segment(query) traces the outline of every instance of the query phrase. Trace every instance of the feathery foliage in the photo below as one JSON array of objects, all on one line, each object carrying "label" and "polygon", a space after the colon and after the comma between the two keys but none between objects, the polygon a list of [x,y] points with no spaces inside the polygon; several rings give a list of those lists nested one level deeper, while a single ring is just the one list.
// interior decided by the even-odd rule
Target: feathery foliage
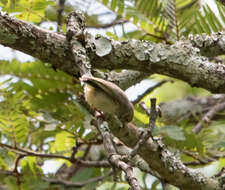
[{"label": "feathery foliage", "polygon": [[[60,71],[55,71],[50,65],[37,60],[30,62],[21,62],[15,59],[9,61],[0,60],[0,159],[0,170],[12,171],[18,160],[18,149],[35,151],[41,154],[73,157],[77,159],[100,161],[107,158],[103,150],[98,132],[90,124],[92,117],[82,106],[79,102],[80,94],[82,90],[80,83],[74,81],[72,77]],[[134,31],[126,31],[126,23],[120,24],[124,35],[120,36],[113,32],[107,32],[115,39],[123,40],[132,39],[150,40],[156,42],[163,42],[171,44],[189,35],[222,31],[225,23],[225,7],[217,1],[214,8],[197,0],[99,0],[94,12],[90,13],[88,11],[92,4],[92,0],[77,1],[66,1],[62,18],[63,29],[65,32],[65,19],[68,13],[79,8],[84,11],[87,18],[87,24],[92,27],[105,25],[101,20],[104,15],[95,10],[99,7],[105,6],[110,13],[114,12],[115,19],[122,19],[130,22],[137,27]],[[109,168],[85,168],[80,164],[75,163],[77,169],[69,176],[59,176],[68,172],[73,167],[67,159],[52,158],[30,155],[19,159],[18,169],[23,175],[19,177],[9,176],[1,174],[0,188],[5,186],[9,189],[18,189],[22,190],[39,189],[48,190],[65,188],[58,184],[53,185],[45,181],[45,177],[63,177],[74,182],[86,181],[99,176],[106,176],[101,182],[93,182],[80,189],[95,189],[99,190],[110,189],[117,189],[124,190],[128,188],[128,184],[123,182],[124,181],[122,172],[118,172],[122,182],[112,183],[110,178],[106,178]],[[195,157],[186,154],[185,151],[204,158],[210,156],[224,153],[225,141],[224,119],[217,121],[213,121],[211,126],[204,129],[198,136],[192,133],[193,123],[183,120],[173,125],[166,124],[162,120],[158,120],[157,126],[154,130],[154,135],[162,137],[164,142],[173,151],[177,151],[183,162],[193,161]],[[0,9],[20,19],[40,25],[47,21],[54,26],[58,18],[58,1],[48,0],[0,0]],[[189,95],[209,95],[204,91],[195,89],[177,80],[174,84],[167,84],[142,99],[148,105],[150,97],[157,97],[158,102],[166,102],[171,100],[185,97]],[[144,128],[148,127],[149,119],[141,108],[135,105],[135,115],[134,122],[139,126]],[[43,167],[50,159],[61,163],[61,168],[53,175],[48,175]],[[150,189],[146,182],[148,176],[138,171],[144,187]],[[160,181],[156,179],[152,184],[151,189],[160,190]],[[189,114],[197,120],[201,120],[201,116]],[[1,143],[11,147],[12,148],[2,147]],[[78,151],[73,147],[78,146]]]}]

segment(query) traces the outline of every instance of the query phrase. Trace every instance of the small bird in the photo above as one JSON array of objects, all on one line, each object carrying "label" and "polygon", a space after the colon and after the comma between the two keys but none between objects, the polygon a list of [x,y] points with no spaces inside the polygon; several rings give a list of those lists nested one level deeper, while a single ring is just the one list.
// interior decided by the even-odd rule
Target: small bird
[{"label": "small bird", "polygon": [[99,110],[103,111],[105,113],[116,114],[121,121],[124,122],[130,122],[133,118],[133,106],[131,102],[128,99],[126,95],[123,90],[113,83],[102,79],[90,76],[86,76],[84,75],[79,79],[84,82],[84,94],[85,98],[88,103],[89,104],[96,109]]}]

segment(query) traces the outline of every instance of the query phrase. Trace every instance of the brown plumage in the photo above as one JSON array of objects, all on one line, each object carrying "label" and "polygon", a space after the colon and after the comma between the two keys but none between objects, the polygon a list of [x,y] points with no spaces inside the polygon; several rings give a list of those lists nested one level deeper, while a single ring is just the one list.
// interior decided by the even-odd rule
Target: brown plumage
[{"label": "brown plumage", "polygon": [[132,120],[133,116],[133,106],[131,102],[128,99],[126,95],[123,91],[123,90],[113,83],[99,78],[87,76],[82,76],[81,80],[85,83],[84,89],[84,93],[86,101],[93,107],[106,113],[116,114],[120,120],[124,121],[129,122]]}]

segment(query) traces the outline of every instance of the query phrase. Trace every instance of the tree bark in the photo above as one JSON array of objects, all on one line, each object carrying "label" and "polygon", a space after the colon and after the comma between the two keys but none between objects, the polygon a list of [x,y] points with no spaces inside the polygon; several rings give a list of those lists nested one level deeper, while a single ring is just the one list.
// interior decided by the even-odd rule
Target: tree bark
[{"label": "tree bark", "polygon": [[[214,52],[216,56],[225,52],[225,35],[220,33],[210,36],[202,35],[203,38],[190,36],[190,40],[179,41],[170,46],[165,44],[160,43],[156,44],[148,41],[129,40],[124,42],[114,41],[101,36],[94,38],[92,36],[86,39],[86,48],[92,67],[92,68],[113,70],[114,69],[129,69],[143,72],[149,75],[156,73],[165,75],[179,79],[187,82],[192,86],[204,88],[214,93],[225,93],[225,65],[211,62],[204,56],[208,55],[210,58]],[[68,48],[68,44],[65,35],[60,34],[45,30],[26,22],[21,21],[7,15],[0,14],[0,42],[1,44],[21,51],[37,58],[45,62],[48,62],[52,64],[54,68],[60,69],[72,75],[77,75],[79,70]]]},{"label": "tree bark", "polygon": [[[212,92],[221,93],[225,93],[225,65],[212,63],[205,56],[211,57],[214,54],[219,55],[225,52],[224,39],[225,34],[218,34],[213,39],[207,43],[198,43],[210,38],[210,36],[200,39],[191,36],[189,40],[179,41],[170,46],[162,43],[157,44],[147,41],[130,40],[122,42],[116,41],[100,36],[95,37],[87,36],[85,47],[93,69],[128,69],[142,72],[148,75],[156,73],[165,75],[186,81],[193,86],[204,88]],[[65,35],[45,30],[26,22],[21,21],[2,13],[0,15],[0,43],[5,46],[21,51],[51,64],[55,68],[60,69],[71,75],[76,75],[79,71],[78,65],[69,51],[69,47]],[[202,174],[189,169],[164,146],[159,139],[150,138],[138,151],[138,154],[148,163],[150,167],[159,173],[165,181],[182,189],[182,190],[191,189],[218,190],[222,189],[218,180],[206,177]],[[129,123],[122,127],[120,122],[113,117],[107,119],[108,120],[111,131],[116,136],[129,147],[133,147],[136,143],[140,135],[138,128]]]}]

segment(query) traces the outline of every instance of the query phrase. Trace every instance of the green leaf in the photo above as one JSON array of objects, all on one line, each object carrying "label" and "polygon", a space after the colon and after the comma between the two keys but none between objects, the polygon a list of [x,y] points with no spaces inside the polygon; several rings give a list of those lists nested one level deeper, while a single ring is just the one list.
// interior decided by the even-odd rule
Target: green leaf
[{"label": "green leaf", "polygon": [[124,0],[120,0],[119,2],[118,0],[118,14],[121,15],[124,11]]},{"label": "green leaf", "polygon": [[129,189],[129,185],[128,184],[120,183],[104,182],[106,183],[104,183],[98,187],[97,188],[96,190],[125,190]]},{"label": "green leaf", "polygon": [[103,4],[106,5],[108,4],[109,0],[102,0]]},{"label": "green leaf", "polygon": [[159,180],[156,180],[152,183],[151,190],[157,190],[157,186],[161,183],[160,182]]},{"label": "green leaf", "polygon": [[225,9],[223,5],[222,5],[218,2],[216,2],[218,8],[219,14],[221,18],[223,20],[223,24],[225,21]]},{"label": "green leaf", "polygon": [[13,164],[16,156],[15,154],[6,149],[0,148],[0,156],[1,154],[0,161],[0,168],[3,169],[8,170],[10,166],[11,165]]},{"label": "green leaf", "polygon": [[111,7],[112,10],[115,10],[116,9],[117,1],[118,0],[112,0],[111,3],[110,7]]},{"label": "green leaf", "polygon": [[215,25],[216,32],[217,32],[223,29],[223,25],[219,19],[208,5],[206,7],[208,11],[208,13],[207,13],[209,16],[212,23],[213,24]]},{"label": "green leaf", "polygon": [[183,133],[182,129],[177,126],[167,126],[163,127],[159,129],[159,133],[162,133],[166,135],[170,138],[178,141],[184,141],[185,139],[184,133]]},{"label": "green leaf", "polygon": [[11,176],[6,176],[8,177],[4,178],[4,183],[8,186],[6,187],[10,190],[13,190],[18,188],[17,182],[15,177]]},{"label": "green leaf", "polygon": [[27,157],[20,161],[20,164],[23,175],[21,180],[24,182],[20,185],[22,185],[22,189],[27,190],[37,189],[44,190],[49,186],[48,182],[45,182],[41,177],[43,174],[42,170],[38,164],[38,161],[36,157]]},{"label": "green leaf", "polygon": [[0,6],[2,3],[4,7],[8,2],[8,0],[1,0],[0,2]]},{"label": "green leaf", "polygon": [[28,98],[25,94],[23,90],[19,92],[13,94],[12,95],[10,91],[6,92],[5,93],[5,100],[1,102],[0,103],[1,107],[0,112],[0,131],[9,138],[14,141],[14,144],[19,143],[25,143],[28,137],[29,126],[29,122],[28,117],[24,112],[26,110],[29,103]]},{"label": "green leaf", "polygon": [[73,148],[71,147],[75,146],[75,139],[71,138],[72,136],[73,138],[72,134],[71,134],[67,132],[63,131],[56,134],[55,141],[51,148],[52,148],[53,153],[54,152],[59,152],[68,151],[68,152]]}]

